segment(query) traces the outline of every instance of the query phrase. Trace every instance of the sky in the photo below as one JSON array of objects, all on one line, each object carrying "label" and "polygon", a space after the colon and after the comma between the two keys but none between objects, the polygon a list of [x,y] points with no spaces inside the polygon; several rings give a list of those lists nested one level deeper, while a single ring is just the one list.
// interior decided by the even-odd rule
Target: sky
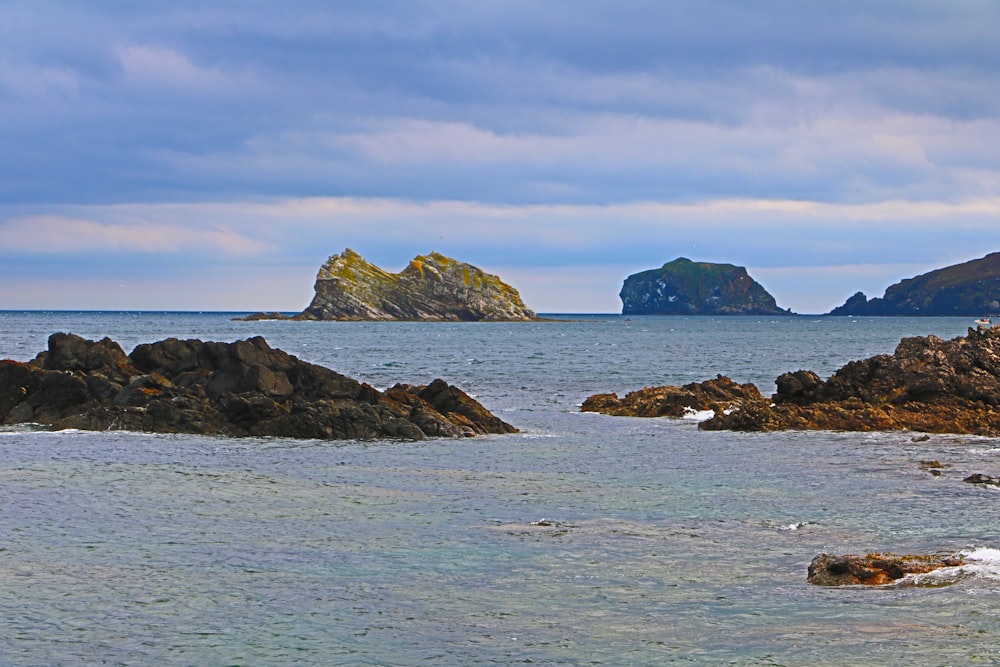
[{"label": "sky", "polygon": [[898,280],[1000,250],[1000,3],[995,0],[728,0],[342,0],[3,1],[0,5],[0,309],[300,311],[310,302],[317,270],[328,257],[349,247],[388,271],[399,271],[416,255],[436,251],[496,274],[519,290],[527,305],[542,313],[618,313],[623,279],[679,257],[744,266],[783,306],[799,313],[825,313],[859,290],[874,298]]}]

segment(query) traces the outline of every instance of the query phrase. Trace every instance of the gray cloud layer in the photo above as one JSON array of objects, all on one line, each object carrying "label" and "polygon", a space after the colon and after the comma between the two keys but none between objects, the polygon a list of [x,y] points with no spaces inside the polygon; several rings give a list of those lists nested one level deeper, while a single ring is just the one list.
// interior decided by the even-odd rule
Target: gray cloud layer
[{"label": "gray cloud layer", "polygon": [[[0,238],[10,241],[3,254],[20,266],[52,272],[39,250],[48,246],[66,263],[65,247],[78,248],[83,272],[94,244],[66,239],[121,239],[100,247],[144,253],[139,237],[159,238],[165,265],[197,245],[271,254],[296,267],[316,262],[315,238],[322,239],[324,255],[352,242],[365,254],[413,256],[435,242],[489,264],[491,247],[510,250],[510,265],[544,267],[614,261],[641,269],[702,247],[707,259],[763,267],[856,264],[938,265],[995,250],[1000,238],[988,223],[1000,212],[993,201],[1000,182],[1000,86],[1000,3],[989,0],[948,3],[916,1],[510,2],[262,2],[216,3],[40,2],[0,5]],[[334,220],[297,229],[277,212],[264,225],[229,218],[222,224],[206,208],[190,209],[185,218],[167,205],[221,202],[274,205],[346,197],[385,215],[345,229]],[[481,217],[448,235],[407,206],[385,208],[386,201],[468,203],[519,210],[498,227]],[[718,202],[812,202],[813,208],[760,220],[757,203],[728,207],[729,217],[717,218]],[[814,209],[828,206],[870,206],[862,222],[826,210],[817,224]],[[584,206],[570,234],[547,206]],[[636,202],[664,205],[653,224],[629,207]],[[975,232],[944,235],[941,228],[958,220]],[[287,235],[313,233],[309,244],[267,231],[277,225]],[[900,227],[920,241],[901,254]],[[690,228],[711,219],[717,241]],[[123,217],[117,204],[153,207]],[[388,238],[381,225],[414,229]],[[888,201],[893,217],[874,213]],[[594,230],[616,227],[613,237]]]},{"label": "gray cloud layer", "polygon": [[[775,194],[838,200],[940,180],[941,170],[997,168],[987,144],[955,147],[949,134],[971,135],[969,124],[994,132],[1000,93],[992,81],[1000,67],[1000,5],[994,2],[936,3],[906,1],[839,3],[763,2],[536,2],[214,3],[20,3],[0,8],[0,117],[8,129],[3,135],[5,199],[19,201],[185,197],[226,192],[292,195],[356,194],[507,201],[588,200]],[[877,143],[876,133],[893,131],[925,150],[922,164]]]}]

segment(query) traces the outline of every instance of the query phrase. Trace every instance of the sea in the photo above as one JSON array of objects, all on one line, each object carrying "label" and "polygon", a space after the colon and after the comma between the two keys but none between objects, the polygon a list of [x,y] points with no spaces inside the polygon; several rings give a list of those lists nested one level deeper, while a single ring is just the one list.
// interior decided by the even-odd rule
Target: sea
[{"label": "sea", "polygon": [[[31,424],[0,427],[0,665],[803,665],[1000,665],[1000,490],[962,482],[972,472],[1000,476],[1000,440],[964,435],[820,432],[737,433],[700,431],[698,413],[684,419],[638,419],[581,413],[578,406],[590,394],[705,380],[722,374],[772,393],[778,374],[807,368],[827,377],[846,362],[892,351],[905,336],[964,337],[973,318],[690,317],[552,316],[560,321],[521,323],[234,322],[235,313],[69,312],[0,312],[0,358],[31,360],[55,331],[116,340],[125,348],[170,337],[230,341],[262,335],[272,346],[381,388],[441,378],[464,389],[521,432],[464,439],[351,441],[233,438],[127,432],[51,431]],[[883,552],[966,555],[968,564],[883,587],[822,588],[806,583],[807,567],[816,554]]]}]

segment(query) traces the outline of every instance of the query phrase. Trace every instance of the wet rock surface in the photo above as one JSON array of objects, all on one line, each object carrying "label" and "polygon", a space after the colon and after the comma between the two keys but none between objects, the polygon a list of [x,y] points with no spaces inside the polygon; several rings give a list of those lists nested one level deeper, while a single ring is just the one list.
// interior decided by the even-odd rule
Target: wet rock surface
[{"label": "wet rock surface", "polygon": [[917,555],[904,555],[889,553],[871,553],[863,555],[832,555],[824,553],[816,556],[808,567],[807,581],[811,584],[825,586],[863,585],[874,586],[890,584],[912,574],[922,574],[946,567],[956,567],[964,564],[965,560],[957,556]]},{"label": "wet rock surface", "polygon": [[581,405],[581,412],[595,412],[618,416],[659,417],[663,416],[681,418],[690,410],[702,411],[711,410],[719,412],[764,400],[755,384],[739,384],[720,374],[715,379],[681,386],[666,386],[646,388],[631,392],[621,399],[614,393],[592,395]]},{"label": "wet rock surface", "polygon": [[500,420],[464,392],[439,379],[425,386],[398,385],[383,393],[370,386],[270,347],[261,336],[231,343],[170,339],[137,346],[129,356],[112,340],[91,341],[72,334],[57,333],[50,336],[48,348],[29,363],[0,360],[0,418],[3,424],[36,423],[54,427],[91,430],[124,429],[137,431],[237,436],[270,436],[329,439],[354,439],[395,438],[417,440],[431,436],[462,437],[480,434],[516,432],[516,428]]},{"label": "wet rock surface", "polygon": [[[884,431],[907,430],[929,433],[954,433],[1000,436],[1000,328],[969,329],[967,336],[946,341],[934,336],[906,338],[901,341],[892,355],[881,355],[848,363],[825,381],[812,371],[802,370],[786,373],[776,379],[777,392],[768,399],[747,389],[754,385],[741,385],[741,396],[698,427],[708,430],[768,431],[793,429],[800,430]],[[649,388],[633,393],[649,399],[632,401],[638,406],[651,404],[668,406],[665,410],[622,409],[614,402],[598,394],[585,402],[586,409],[613,414],[644,416],[679,416],[668,401],[656,402],[653,398],[670,388]],[[694,409],[714,409],[691,404]]]}]

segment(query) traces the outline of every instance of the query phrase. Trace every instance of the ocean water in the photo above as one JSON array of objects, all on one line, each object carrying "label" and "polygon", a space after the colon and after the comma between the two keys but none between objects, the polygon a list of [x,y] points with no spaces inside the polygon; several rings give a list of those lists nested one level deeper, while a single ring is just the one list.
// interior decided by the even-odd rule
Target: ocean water
[{"label": "ocean water", "polygon": [[[690,382],[725,374],[770,392],[777,374],[806,367],[826,376],[849,361],[891,351],[902,337],[933,334],[948,338],[964,335],[972,320],[944,318],[637,318],[582,316],[559,322],[504,324],[235,322],[222,313],[26,313],[0,312],[0,358],[31,359],[55,330],[116,339],[125,348],[171,336],[230,341],[262,334],[271,345],[380,387],[442,378],[465,389],[522,432],[463,440],[340,442],[221,438],[118,432],[49,431],[21,426],[0,427],[0,665],[887,665],[1000,665],[1000,492],[961,481],[974,471],[1000,476],[1000,442],[991,438],[903,433],[702,433],[694,420],[614,418],[577,411],[590,393]],[[825,589],[806,584],[806,566],[817,553],[969,553],[970,563],[898,587]],[[935,477],[919,463],[932,458],[947,466]]]}]

